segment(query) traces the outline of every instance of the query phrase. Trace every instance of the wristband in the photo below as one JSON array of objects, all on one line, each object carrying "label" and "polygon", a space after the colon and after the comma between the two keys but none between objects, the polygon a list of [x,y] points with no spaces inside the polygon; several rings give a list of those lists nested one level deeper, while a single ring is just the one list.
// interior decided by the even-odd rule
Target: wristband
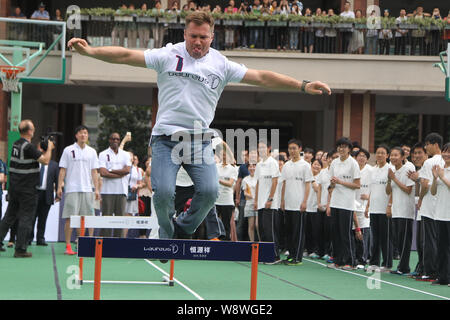
[{"label": "wristband", "polygon": [[355,228],[355,232],[361,232],[361,230],[358,226],[358,228]]},{"label": "wristband", "polygon": [[306,92],[306,85],[309,83],[311,83],[311,81],[307,80],[303,80],[301,87],[301,92]]},{"label": "wristband", "polygon": [[267,198],[269,199],[266,201],[271,202],[273,201],[273,198]]}]

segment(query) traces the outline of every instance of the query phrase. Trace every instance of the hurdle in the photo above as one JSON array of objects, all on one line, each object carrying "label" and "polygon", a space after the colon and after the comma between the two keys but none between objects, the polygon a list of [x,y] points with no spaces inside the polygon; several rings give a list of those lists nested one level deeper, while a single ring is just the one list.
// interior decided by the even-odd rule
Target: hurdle
[{"label": "hurdle", "polygon": [[257,284],[258,262],[273,262],[275,258],[274,243],[270,242],[261,242],[257,243],[249,242],[243,242],[196,240],[154,239],[138,239],[87,237],[80,237],[78,245],[78,256],[84,258],[95,258],[94,296],[93,300],[100,300],[101,283],[107,283],[101,280],[102,258],[150,259],[172,260],[233,261],[251,262],[250,300],[256,300],[257,292]]},{"label": "hurdle", "polygon": [[[129,229],[150,229],[155,227],[152,223],[153,221],[151,217],[117,216],[72,216],[70,222],[70,228],[80,228],[80,235],[81,237],[85,236],[86,228],[91,228],[120,229],[124,228]],[[173,278],[174,270],[174,261],[170,260],[170,272],[169,277],[163,276],[162,281],[123,281],[103,280],[102,283],[115,284],[132,284],[155,285],[164,285],[173,286],[174,284]],[[94,283],[94,280],[85,280],[83,271],[84,263],[84,258],[79,256],[79,267],[78,282],[81,286],[84,283]]]}]

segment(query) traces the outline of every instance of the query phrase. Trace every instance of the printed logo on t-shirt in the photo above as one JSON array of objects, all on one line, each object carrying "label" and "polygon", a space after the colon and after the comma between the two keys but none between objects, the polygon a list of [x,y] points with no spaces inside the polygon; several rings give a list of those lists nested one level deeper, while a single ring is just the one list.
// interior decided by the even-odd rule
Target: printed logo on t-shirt
[{"label": "printed logo on t-shirt", "polygon": [[206,78],[202,76],[195,74],[187,72],[177,72],[169,71],[168,73],[169,77],[180,77],[196,81],[205,85],[209,87],[213,90],[217,89],[220,85],[221,81],[220,77],[214,74],[209,74]]}]

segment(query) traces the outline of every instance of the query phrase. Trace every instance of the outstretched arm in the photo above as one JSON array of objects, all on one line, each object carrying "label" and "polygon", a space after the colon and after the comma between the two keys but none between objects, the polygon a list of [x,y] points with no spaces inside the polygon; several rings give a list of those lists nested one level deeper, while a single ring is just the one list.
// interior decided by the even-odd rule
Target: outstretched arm
[{"label": "outstretched arm", "polygon": [[[242,81],[243,83],[255,85],[269,88],[280,89],[290,89],[299,91],[301,90],[302,82],[291,77],[285,75],[270,71],[262,70],[248,69]],[[319,81],[313,81],[315,82],[308,83],[305,87],[305,92],[311,94],[316,95],[320,95],[324,93],[331,95],[331,90],[328,85]]]},{"label": "outstretched arm", "polygon": [[132,66],[141,67],[146,67],[144,52],[140,50],[133,50],[121,47],[115,46],[93,47],[89,46],[86,40],[78,38],[72,38],[68,43],[68,48],[70,49],[74,48],[78,53],[107,62],[111,63],[122,64],[127,64]]}]

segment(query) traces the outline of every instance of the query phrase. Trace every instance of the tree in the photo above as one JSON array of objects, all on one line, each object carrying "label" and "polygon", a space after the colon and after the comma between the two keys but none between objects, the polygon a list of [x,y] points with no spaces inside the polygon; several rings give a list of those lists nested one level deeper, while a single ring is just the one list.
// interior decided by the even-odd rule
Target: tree
[{"label": "tree", "polygon": [[128,106],[122,105],[118,106],[112,105],[104,105],[100,107],[100,115],[103,120],[99,126],[99,133],[97,143],[99,151],[106,150],[109,146],[109,142],[108,140],[111,133],[118,132],[122,140],[128,131],[132,133],[132,140],[125,145],[124,150],[127,151],[131,151],[138,156],[141,163],[147,155],[148,143],[150,136],[151,106]]},{"label": "tree", "polygon": [[377,114],[375,122],[375,145],[384,144],[390,147],[399,146],[403,144],[414,145],[418,140],[418,115],[410,114]]}]

